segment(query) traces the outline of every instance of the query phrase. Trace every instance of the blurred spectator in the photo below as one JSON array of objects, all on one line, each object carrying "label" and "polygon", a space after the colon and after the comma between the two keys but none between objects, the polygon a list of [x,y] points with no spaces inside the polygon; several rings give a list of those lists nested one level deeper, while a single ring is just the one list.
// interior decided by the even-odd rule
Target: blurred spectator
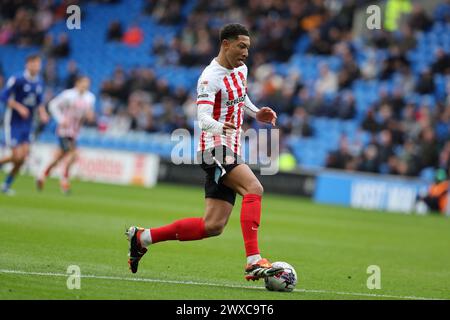
[{"label": "blurred spectator", "polygon": [[417,149],[413,140],[407,140],[403,146],[398,156],[398,160],[396,168],[397,173],[401,175],[411,176],[415,176],[419,173],[420,163],[420,157]]},{"label": "blurred spectator", "polygon": [[392,109],[395,119],[400,120],[402,116],[402,112],[405,105],[404,94],[402,90],[398,87],[395,87],[393,93],[391,97],[389,97],[389,104],[392,108]]},{"label": "blurred spectator", "polygon": [[409,16],[408,23],[412,30],[419,31],[426,31],[431,27],[432,23],[431,19],[428,16],[426,12],[422,6],[420,4],[416,3],[413,8],[411,15]]},{"label": "blurred spectator", "polygon": [[305,111],[305,109],[301,107],[297,107],[294,112],[291,119],[290,120],[290,134],[294,136],[309,137],[313,135],[313,129],[309,123],[308,116],[308,115]]},{"label": "blurred spectator", "polygon": [[363,150],[363,153],[359,160],[358,169],[360,171],[375,173],[379,173],[379,164],[380,166],[379,158],[378,149],[376,145],[377,144],[371,143]]},{"label": "blurred spectator", "polygon": [[307,53],[322,55],[330,54],[331,52],[331,47],[330,43],[322,39],[321,35],[320,34],[320,30],[316,29],[314,29],[310,31],[309,35],[310,41],[310,45],[307,51]]},{"label": "blurred spectator", "polygon": [[391,78],[394,72],[399,72],[410,64],[404,52],[403,53],[397,45],[394,45],[389,48],[389,55],[387,59],[383,61],[381,73],[380,75],[381,79],[385,80]]},{"label": "blurred spectator", "polygon": [[349,91],[343,91],[341,95],[337,95],[334,99],[326,109],[325,113],[322,114],[329,117],[337,117],[343,120],[346,120],[354,118],[356,111],[355,100],[353,94]]},{"label": "blurred spectator", "polygon": [[417,202],[423,202],[428,210],[432,212],[438,212],[442,214],[445,214],[447,210],[449,193],[449,185],[450,181],[448,179],[447,173],[445,169],[440,169],[436,171],[434,183],[429,187],[428,192],[424,195],[419,195],[417,198]]},{"label": "blurred spectator", "polygon": [[34,19],[36,26],[38,32],[43,33],[45,32],[52,26],[53,22],[53,14],[51,10],[51,2],[49,1],[39,1],[39,6],[37,11],[34,16]]},{"label": "blurred spectator", "polygon": [[414,75],[411,70],[412,69],[408,66],[404,66],[400,68],[399,76],[400,82],[398,85],[400,89],[400,90],[403,94],[403,96],[407,96],[414,92],[414,88],[415,90],[416,81]]},{"label": "blurred spectator", "polygon": [[121,22],[116,20],[111,22],[108,28],[107,34],[106,39],[107,37],[107,41],[122,41],[123,33]]},{"label": "blurred spectator", "polygon": [[122,102],[124,102],[127,100],[130,93],[127,87],[127,80],[125,72],[121,67],[117,67],[113,74],[112,79],[106,81],[102,83],[101,93],[102,93],[117,99]]},{"label": "blurred spectator", "polygon": [[332,152],[328,154],[328,156],[326,160],[326,167],[328,168],[341,169],[347,169],[347,165],[351,162],[353,157],[352,156],[349,151],[348,142],[348,138],[344,135],[340,137],[339,144],[339,149]]},{"label": "blurred spectator", "polygon": [[367,112],[365,117],[361,124],[361,126],[363,129],[372,133],[375,133],[379,131],[380,129],[380,127],[378,123],[375,118],[375,114],[373,110],[374,109],[369,109]]},{"label": "blurred spectator", "polygon": [[122,41],[124,43],[130,46],[139,46],[143,41],[144,35],[142,29],[137,25],[131,25],[126,31],[123,36]]},{"label": "blurred spectator", "polygon": [[434,73],[450,75],[450,54],[446,53],[442,48],[438,48],[435,53],[435,60],[432,65],[431,68],[432,72]]},{"label": "blurred spectator", "polygon": [[439,152],[439,148],[435,133],[432,127],[426,127],[421,133],[419,137],[418,150],[419,155],[420,153],[421,163],[421,168],[431,167],[435,166],[438,162]]},{"label": "blurred spectator", "polygon": [[361,73],[362,77],[366,80],[370,80],[373,79],[378,76],[378,64],[375,56],[373,51],[363,63],[361,69]]},{"label": "blurred spectator", "polygon": [[355,79],[357,79],[360,75],[360,71],[358,66],[353,56],[347,47],[342,54],[343,64],[341,70],[338,75],[338,79],[339,89],[346,89],[350,87]]},{"label": "blurred spectator", "polygon": [[328,65],[324,64],[320,64],[319,69],[320,75],[315,84],[315,89],[317,93],[324,94],[334,93],[337,91],[338,87],[338,81],[336,73],[335,73],[329,69]]},{"label": "blurred spectator", "polygon": [[3,88],[4,84],[4,73],[3,68],[1,62],[0,63],[0,89]]},{"label": "blurred spectator", "polygon": [[424,69],[426,70],[422,71],[419,79],[416,85],[415,91],[420,94],[430,94],[434,93],[435,89],[434,77],[430,69]]},{"label": "blurred spectator", "polygon": [[43,72],[43,78],[45,82],[46,86],[54,87],[58,87],[60,83],[57,73],[56,66],[56,61],[53,59],[48,59],[45,65]]},{"label": "blurred spectator", "polygon": [[433,18],[436,22],[449,23],[450,23],[450,0],[444,0],[436,6],[434,10],[433,17]]},{"label": "blurred spectator", "polygon": [[394,147],[392,139],[392,133],[388,130],[384,129],[386,130],[381,131],[379,136],[378,153],[379,151],[378,160],[382,163],[387,163],[389,159],[393,156],[394,156]]},{"label": "blurred spectator", "polygon": [[76,80],[79,75],[79,71],[76,63],[74,60],[70,60],[67,65],[67,75],[65,81],[65,87],[66,89],[73,88]]},{"label": "blurred spectator", "polygon": [[152,16],[155,17],[160,24],[176,24],[180,22],[182,17],[181,14],[182,10],[181,10],[183,3],[184,5],[185,0],[161,0],[157,1],[154,1],[151,5],[147,4],[147,12],[151,12]]},{"label": "blurred spectator", "polygon": [[14,35],[14,31],[12,22],[10,21],[7,21],[0,23],[0,45],[5,45],[9,43],[12,39]]},{"label": "blurred spectator", "polygon": [[50,56],[56,58],[64,58],[69,56],[70,52],[70,48],[69,39],[66,33],[60,33],[58,37],[58,43],[51,48],[50,52]]},{"label": "blurred spectator", "polygon": [[416,47],[416,43],[417,43],[415,35],[413,31],[410,26],[406,25],[403,25],[400,32],[395,40],[396,45],[398,45],[400,52],[405,53],[410,50]]}]

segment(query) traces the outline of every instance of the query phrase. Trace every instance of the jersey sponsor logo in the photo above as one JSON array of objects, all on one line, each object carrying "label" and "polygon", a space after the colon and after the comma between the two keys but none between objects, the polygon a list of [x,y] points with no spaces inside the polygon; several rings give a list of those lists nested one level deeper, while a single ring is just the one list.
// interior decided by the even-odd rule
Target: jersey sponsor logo
[{"label": "jersey sponsor logo", "polygon": [[197,99],[204,98],[210,97],[209,96],[209,94],[201,94],[197,96]]},{"label": "jersey sponsor logo", "polygon": [[235,99],[227,101],[226,104],[228,106],[234,105],[238,103],[242,103],[245,99],[246,95],[244,93],[244,95]]}]

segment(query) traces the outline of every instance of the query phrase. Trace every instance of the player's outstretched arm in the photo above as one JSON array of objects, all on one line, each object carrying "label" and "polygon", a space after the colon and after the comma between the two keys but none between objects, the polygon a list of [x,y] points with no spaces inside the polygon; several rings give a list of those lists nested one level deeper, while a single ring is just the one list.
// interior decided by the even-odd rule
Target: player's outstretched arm
[{"label": "player's outstretched arm", "polygon": [[61,126],[65,126],[66,125],[63,110],[63,105],[68,102],[64,100],[64,92],[51,99],[49,103],[49,111],[52,116],[55,120],[57,124]]},{"label": "player's outstretched arm", "polygon": [[261,122],[265,123],[269,123],[275,126],[276,124],[277,115],[275,111],[268,107],[264,107],[260,109],[255,106],[251,101],[248,96],[246,96],[245,101],[245,109],[247,114]]},{"label": "player's outstretched arm", "polygon": [[49,121],[49,116],[44,105],[40,105],[38,109],[39,115],[39,117],[42,123],[47,124]]},{"label": "player's outstretched arm", "polygon": [[276,124],[277,115],[275,111],[268,107],[262,107],[256,114],[256,119],[261,122],[266,123],[271,123],[274,127]]},{"label": "player's outstretched arm", "polygon": [[30,115],[30,113],[27,107],[25,107],[25,106],[14,99],[9,97],[7,105],[8,107],[17,111],[23,119],[27,119]]}]

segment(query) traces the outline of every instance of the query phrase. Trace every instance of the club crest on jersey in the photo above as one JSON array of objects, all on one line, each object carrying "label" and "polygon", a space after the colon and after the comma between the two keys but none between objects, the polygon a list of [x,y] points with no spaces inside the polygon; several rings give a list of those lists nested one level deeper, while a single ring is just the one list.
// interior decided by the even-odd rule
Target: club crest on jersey
[{"label": "club crest on jersey", "polygon": [[207,89],[208,81],[202,81],[199,86],[199,93],[203,93],[207,92]]}]

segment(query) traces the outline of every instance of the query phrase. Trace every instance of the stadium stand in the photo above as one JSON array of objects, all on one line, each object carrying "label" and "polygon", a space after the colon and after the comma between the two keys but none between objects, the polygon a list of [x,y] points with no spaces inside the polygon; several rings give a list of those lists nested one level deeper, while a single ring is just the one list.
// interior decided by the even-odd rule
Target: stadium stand
[{"label": "stadium stand", "polygon": [[[169,158],[171,150],[170,132],[178,127],[194,132],[196,83],[202,69],[211,60],[218,48],[218,31],[223,24],[238,21],[247,25],[252,32],[252,47],[248,63],[250,70],[249,93],[257,106],[272,105],[278,113],[283,145],[291,151],[301,168],[316,169],[327,167],[387,174],[432,177],[435,169],[450,167],[450,3],[445,1],[437,6],[431,16],[419,5],[414,3],[404,22],[392,32],[376,30],[367,35],[352,35],[352,17],[357,9],[366,5],[367,1],[240,1],[232,0],[220,2],[203,0],[149,1],[2,1],[0,26],[0,86],[6,77],[22,69],[25,55],[39,50],[47,59],[43,74],[47,84],[46,100],[72,84],[76,73],[88,74],[92,79],[92,90],[97,96],[98,127],[85,128],[80,138],[80,145],[156,153]],[[67,30],[64,10],[70,3],[82,6],[81,30]],[[39,132],[38,140],[45,142],[55,142],[53,122]],[[260,128],[257,123],[247,120],[246,127]]]}]

